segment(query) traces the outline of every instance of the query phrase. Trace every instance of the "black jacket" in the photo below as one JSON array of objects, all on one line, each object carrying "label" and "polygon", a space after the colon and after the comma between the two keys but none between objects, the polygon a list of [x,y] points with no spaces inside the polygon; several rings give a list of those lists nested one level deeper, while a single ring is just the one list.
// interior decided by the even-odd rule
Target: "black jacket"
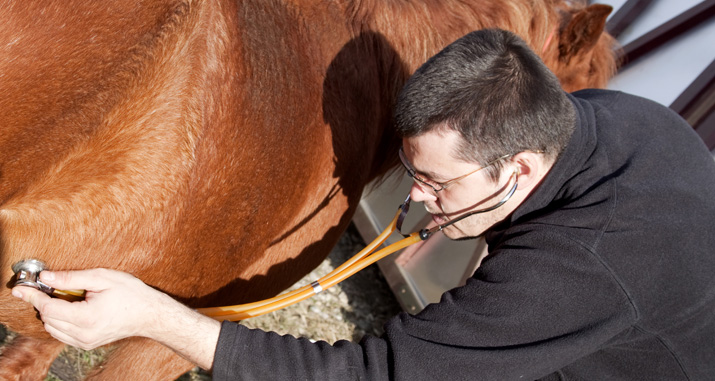
[{"label": "black jacket", "polygon": [[532,380],[536,379],[621,380],[708,380],[715,377],[715,161],[700,139],[685,122],[669,109],[650,101],[622,93],[600,90],[586,90],[570,95],[577,111],[577,126],[569,145],[539,187],[507,220],[492,228],[486,236],[490,252],[467,285],[445,293],[440,301],[414,316],[403,313],[386,323],[384,337],[366,337],[358,344],[342,341],[331,345],[249,329],[233,323],[223,324],[214,362],[214,380],[256,379],[305,380],[386,379],[417,380]]}]

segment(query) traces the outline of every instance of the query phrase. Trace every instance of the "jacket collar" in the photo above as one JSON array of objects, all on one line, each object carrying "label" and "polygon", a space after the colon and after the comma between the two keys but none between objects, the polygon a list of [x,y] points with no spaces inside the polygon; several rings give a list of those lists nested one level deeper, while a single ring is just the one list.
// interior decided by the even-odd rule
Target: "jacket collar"
[{"label": "jacket collar", "polygon": [[491,245],[499,241],[507,229],[522,221],[529,219],[538,215],[557,205],[567,203],[569,199],[578,196],[577,192],[569,186],[569,181],[583,171],[596,148],[595,114],[592,105],[571,95],[567,94],[575,108],[576,114],[574,131],[565,149],[555,162],[550,170],[541,183],[525,201],[509,216],[486,232],[485,236],[487,243]]}]

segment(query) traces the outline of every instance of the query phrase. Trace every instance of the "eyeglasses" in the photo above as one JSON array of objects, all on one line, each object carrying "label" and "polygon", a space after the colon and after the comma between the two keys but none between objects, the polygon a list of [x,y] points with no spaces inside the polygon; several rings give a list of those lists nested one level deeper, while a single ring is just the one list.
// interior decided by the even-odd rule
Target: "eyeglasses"
[{"label": "eyeglasses", "polygon": [[508,154],[500,157],[492,161],[477,169],[466,174],[441,183],[422,176],[416,170],[407,159],[405,155],[402,147],[399,148],[399,157],[409,176],[419,185],[426,185],[434,191],[435,195],[446,188],[450,185],[492,165],[513,155],[514,154]]}]

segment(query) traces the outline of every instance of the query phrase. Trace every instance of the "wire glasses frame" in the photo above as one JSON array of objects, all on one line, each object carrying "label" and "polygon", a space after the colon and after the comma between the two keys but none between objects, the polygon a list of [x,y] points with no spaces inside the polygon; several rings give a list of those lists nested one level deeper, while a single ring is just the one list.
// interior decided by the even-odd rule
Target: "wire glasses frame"
[{"label": "wire glasses frame", "polygon": [[436,194],[452,184],[486,168],[498,162],[514,155],[515,154],[510,154],[504,155],[464,175],[440,183],[431,179],[421,176],[406,158],[402,147],[399,148],[399,157],[409,176],[419,185],[425,185],[432,189]]}]

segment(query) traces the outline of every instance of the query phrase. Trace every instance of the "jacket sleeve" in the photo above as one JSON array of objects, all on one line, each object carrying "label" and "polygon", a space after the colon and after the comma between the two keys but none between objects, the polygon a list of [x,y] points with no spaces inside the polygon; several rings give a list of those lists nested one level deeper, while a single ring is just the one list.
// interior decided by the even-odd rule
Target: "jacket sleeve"
[{"label": "jacket sleeve", "polygon": [[343,340],[331,345],[323,341],[313,343],[307,339],[267,332],[257,329],[250,329],[237,323],[223,322],[213,364],[213,379],[218,381],[223,380],[376,380],[389,379],[387,360],[388,359],[387,342],[378,338],[367,336],[358,344]]},{"label": "jacket sleeve", "polygon": [[619,283],[591,251],[574,241],[545,234],[523,234],[490,254],[467,284],[444,294],[440,302],[430,305],[417,315],[402,313],[388,322],[383,337],[366,337],[358,344],[340,340],[333,345],[253,330],[231,323],[224,323],[217,347],[214,364],[215,380],[264,379],[359,379],[377,380],[398,379],[539,379],[591,353],[629,327],[635,319],[635,312]]}]

